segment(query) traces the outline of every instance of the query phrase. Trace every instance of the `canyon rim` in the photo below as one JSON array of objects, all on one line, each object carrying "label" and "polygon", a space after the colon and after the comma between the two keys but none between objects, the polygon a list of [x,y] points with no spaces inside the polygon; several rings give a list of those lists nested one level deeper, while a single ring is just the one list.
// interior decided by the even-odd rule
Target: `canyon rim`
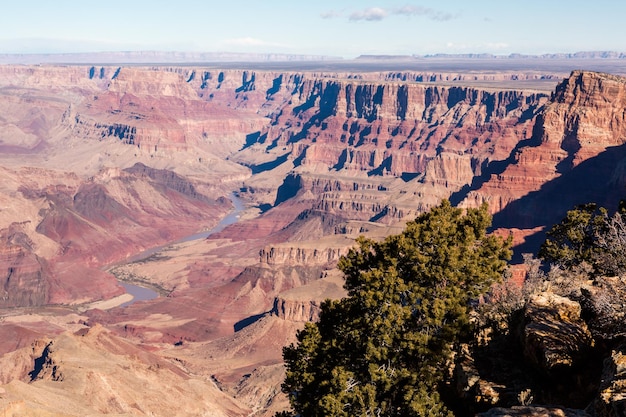
[{"label": "canyon rim", "polygon": [[[463,57],[408,61],[370,57],[348,62],[263,63],[94,65],[89,64],[0,65],[0,409],[7,415],[77,416],[90,415],[164,415],[269,416],[288,407],[280,388],[284,372],[281,353],[305,322],[317,319],[322,300],[346,295],[336,264],[361,234],[378,239],[401,230],[405,222],[447,199],[461,208],[489,204],[497,234],[513,234],[518,264],[522,253],[536,251],[546,228],[559,221],[573,206],[591,201],[615,209],[626,185],[626,68],[622,58],[530,58],[506,61]],[[153,289],[160,297],[121,306],[128,299],[120,280]],[[239,205],[237,221],[201,239],[185,240],[187,236],[212,229],[233,210],[233,193]],[[157,246],[162,248],[148,257],[129,262],[132,256]],[[572,69],[574,63],[593,70]]]}]

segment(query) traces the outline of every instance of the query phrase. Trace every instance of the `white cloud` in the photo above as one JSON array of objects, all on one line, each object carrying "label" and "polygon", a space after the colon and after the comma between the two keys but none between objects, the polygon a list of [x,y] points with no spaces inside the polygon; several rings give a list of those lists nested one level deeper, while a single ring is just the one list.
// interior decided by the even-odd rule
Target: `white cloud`
[{"label": "white cloud", "polygon": [[[417,5],[408,4],[400,7],[388,8],[374,7],[352,12],[349,16],[349,20],[354,21],[380,21],[391,15],[408,16],[406,17],[418,16],[437,21],[447,21],[459,17],[459,14],[455,14]],[[332,10],[327,12],[322,13],[321,17],[326,19],[329,18],[341,17],[342,14]]]},{"label": "white cloud", "polygon": [[458,14],[454,14],[446,12],[440,11],[430,8],[421,6],[413,5],[406,5],[401,7],[395,8],[391,10],[392,13],[397,15],[412,16],[422,16],[438,21],[446,21],[451,20],[459,16]]},{"label": "white cloud", "polygon": [[377,7],[372,7],[364,10],[356,11],[350,14],[349,19],[352,21],[359,21],[363,20],[370,21],[378,21],[382,20],[387,17],[388,12],[384,9]]},{"label": "white cloud", "polygon": [[324,19],[330,19],[335,18],[342,17],[342,13],[338,12],[334,10],[329,10],[331,11],[327,11],[320,14],[320,17]]},{"label": "white cloud", "polygon": [[411,16],[412,15],[427,15],[433,11],[432,9],[420,6],[410,5],[406,5],[401,7],[392,9],[394,14],[405,15]]}]

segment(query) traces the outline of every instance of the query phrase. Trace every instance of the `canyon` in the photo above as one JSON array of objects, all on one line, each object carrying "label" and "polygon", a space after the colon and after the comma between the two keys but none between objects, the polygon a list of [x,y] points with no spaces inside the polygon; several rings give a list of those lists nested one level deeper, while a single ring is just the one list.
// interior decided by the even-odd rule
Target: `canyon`
[{"label": "canyon", "polygon": [[[518,264],[522,253],[536,251],[546,228],[559,221],[572,206],[592,201],[615,209],[626,185],[626,80],[620,66],[614,74],[557,68],[447,69],[352,70],[349,65],[308,70],[255,67],[140,65],[0,65],[0,342],[0,409],[7,415],[77,416],[82,415],[272,415],[288,406],[279,388],[283,378],[282,347],[295,341],[296,330],[318,317],[321,301],[346,295],[336,263],[362,234],[376,239],[401,231],[405,222],[446,199],[463,208],[488,203],[497,233],[513,236]],[[244,205],[237,221],[203,239],[187,240],[183,237],[211,229],[232,210],[232,192]],[[117,279],[155,289],[160,297],[120,307],[129,298]],[[129,260],[133,255],[164,244],[163,248],[145,259]]]}]

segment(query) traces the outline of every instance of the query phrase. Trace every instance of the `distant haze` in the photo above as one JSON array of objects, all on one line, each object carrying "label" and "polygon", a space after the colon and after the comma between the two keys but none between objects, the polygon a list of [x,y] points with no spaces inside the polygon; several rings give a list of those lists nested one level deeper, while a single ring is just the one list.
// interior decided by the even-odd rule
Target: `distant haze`
[{"label": "distant haze", "polygon": [[104,2],[90,2],[33,0],[28,2],[5,2],[0,17],[0,54],[67,53],[115,51],[167,51],[218,52],[320,56],[352,58],[362,55],[494,54],[499,55],[518,54],[573,53],[579,51],[623,51],[626,27],[621,21],[626,13],[626,3],[612,0],[581,1],[529,0],[522,2],[483,1],[471,2],[456,0],[441,1],[425,0],[413,2],[386,0],[318,0],[314,2],[235,0],[225,2],[187,1],[183,3],[160,0],[146,1],[111,0]]},{"label": "distant haze", "polygon": [[377,55],[363,55],[354,59],[344,59],[334,56],[289,54],[236,53],[164,52],[154,51],[128,52],[73,53],[57,54],[0,54],[0,64],[71,64],[94,65],[173,65],[210,67],[224,69],[237,69],[295,71],[425,71],[540,71],[567,75],[574,69],[584,68],[590,70],[608,73],[626,75],[626,53],[598,51],[565,54],[525,55],[515,54],[508,55],[470,54],[441,54],[421,56]]}]

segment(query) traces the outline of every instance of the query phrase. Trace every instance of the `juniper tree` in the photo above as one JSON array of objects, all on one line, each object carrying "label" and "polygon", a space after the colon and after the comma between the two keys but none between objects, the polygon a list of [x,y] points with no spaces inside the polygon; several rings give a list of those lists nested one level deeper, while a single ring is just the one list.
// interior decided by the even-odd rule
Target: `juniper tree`
[{"label": "juniper tree", "polygon": [[560,223],[554,225],[547,233],[547,237],[538,254],[541,259],[558,265],[567,268],[586,262],[591,263],[596,250],[594,242],[597,229],[602,227],[603,219],[606,215],[606,210],[592,203],[577,206],[574,210],[569,210]]},{"label": "juniper tree", "polygon": [[626,270],[626,203],[621,201],[619,210],[611,216],[605,208],[599,207],[594,203],[577,206],[574,210],[569,210],[561,222],[553,226],[547,233],[547,238],[541,247],[538,255],[542,260],[561,267],[567,269],[586,263],[593,268],[593,276],[623,274]]},{"label": "juniper tree", "polygon": [[444,201],[438,206],[409,222],[402,233],[377,241],[360,237],[357,246],[339,261],[339,268],[344,274],[348,297],[338,301],[327,300],[322,304],[319,323],[309,323],[297,335],[298,343],[285,348],[283,354],[286,365],[286,377],[281,389],[288,394],[295,415],[305,416],[440,416],[449,414],[439,397],[438,389],[444,378],[453,347],[469,330],[470,301],[487,291],[493,283],[500,279],[510,256],[511,241],[485,234],[492,221],[486,206],[464,212]]}]

